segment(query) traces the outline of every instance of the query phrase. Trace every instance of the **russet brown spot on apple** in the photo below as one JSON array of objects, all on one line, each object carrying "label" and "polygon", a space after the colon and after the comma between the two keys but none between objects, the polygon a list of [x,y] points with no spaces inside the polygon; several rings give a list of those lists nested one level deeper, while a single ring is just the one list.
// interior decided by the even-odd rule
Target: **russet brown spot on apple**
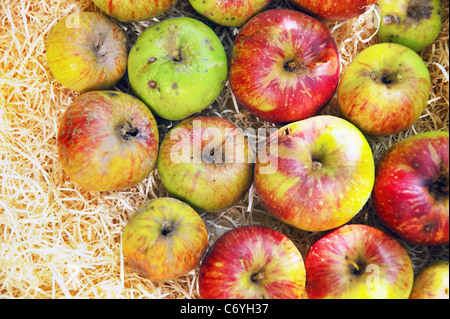
[{"label": "russet brown spot on apple", "polygon": [[149,88],[154,89],[157,87],[157,83],[154,81],[152,80],[147,83],[147,84]]}]

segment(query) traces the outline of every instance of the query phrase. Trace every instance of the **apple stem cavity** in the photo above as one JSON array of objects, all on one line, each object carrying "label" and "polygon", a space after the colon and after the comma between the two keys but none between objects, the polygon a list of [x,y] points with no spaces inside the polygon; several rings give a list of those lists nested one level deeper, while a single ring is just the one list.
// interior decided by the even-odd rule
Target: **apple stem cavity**
[{"label": "apple stem cavity", "polygon": [[172,223],[165,221],[164,221],[162,225],[162,227],[161,234],[164,236],[168,236],[174,229],[175,231],[176,226]]},{"label": "apple stem cavity", "polygon": [[444,164],[443,162],[440,166],[440,170],[438,176],[431,183],[428,188],[429,193],[434,197],[436,201],[439,201],[448,199],[449,195],[449,178],[447,170],[444,168]]},{"label": "apple stem cavity", "polygon": [[119,134],[124,140],[128,141],[138,136],[139,132],[139,130],[135,127],[128,121],[125,122],[119,125],[117,129]]},{"label": "apple stem cavity", "polygon": [[181,62],[182,60],[181,50],[179,49],[174,49],[172,52],[172,57],[173,61],[177,62]]},{"label": "apple stem cavity", "polygon": [[364,266],[362,263],[358,263],[352,260],[347,256],[344,258],[350,263],[351,267],[351,272],[356,275],[362,274]]}]

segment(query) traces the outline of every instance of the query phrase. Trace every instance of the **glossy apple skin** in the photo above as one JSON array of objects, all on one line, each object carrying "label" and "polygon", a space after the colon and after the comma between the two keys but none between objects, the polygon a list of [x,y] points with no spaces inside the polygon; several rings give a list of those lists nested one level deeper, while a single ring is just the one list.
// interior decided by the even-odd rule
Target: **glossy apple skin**
[{"label": "glossy apple skin", "polygon": [[58,124],[57,143],[60,163],[69,177],[78,184],[88,190],[97,191],[109,191],[129,187],[141,181],[148,176],[155,166],[158,152],[159,135],[156,121],[149,109],[140,101],[132,96],[121,92],[109,91],[92,91],[80,95],[66,110]]},{"label": "glossy apple skin", "polygon": [[96,6],[108,15],[122,22],[134,22],[146,20],[160,15],[176,4],[178,0],[93,0]]},{"label": "glossy apple skin", "polygon": [[235,40],[231,58],[229,79],[232,90],[238,101],[253,114],[264,120],[277,123],[290,122],[307,118],[316,114],[330,101],[334,94],[339,80],[339,55],[334,40],[325,26],[317,20],[307,15],[297,11],[286,9],[272,9],[260,13],[251,19],[243,26]]},{"label": "glossy apple skin", "polygon": [[379,0],[377,4],[380,10],[381,17],[380,24],[377,35],[383,42],[391,42],[404,45],[415,51],[419,51],[427,47],[434,42],[440,33],[442,26],[442,16],[443,12],[442,7],[441,0]]},{"label": "glossy apple skin", "polygon": [[367,9],[367,7],[377,2],[377,0],[304,0],[291,0],[289,1],[303,11],[304,11],[321,20],[345,20],[356,17],[364,13]]},{"label": "glossy apple skin", "polygon": [[449,299],[449,261],[440,260],[435,262],[434,262],[421,271],[415,279],[412,291],[409,299]]},{"label": "glossy apple skin", "polygon": [[426,245],[448,244],[449,240],[449,133],[441,131],[429,131],[412,136],[394,145],[382,158],[377,168],[373,197],[373,202],[376,213],[386,226],[402,238],[414,243]]},{"label": "glossy apple skin", "polygon": [[[307,292],[310,299],[407,299],[412,289],[414,276],[411,260],[406,251],[400,243],[390,236],[378,229],[370,226],[357,224],[349,224],[336,229],[325,235],[313,244],[310,248],[305,259],[305,263],[307,278]],[[353,264],[357,266],[357,270]]]},{"label": "glossy apple skin", "polygon": [[104,15],[96,12],[83,12],[74,12],[57,22],[50,32],[46,44],[46,59],[51,72],[57,81],[69,89],[80,92],[110,88],[120,80],[125,73],[127,64],[127,40],[125,35],[119,27]]},{"label": "glossy apple skin", "polygon": [[397,133],[410,127],[419,117],[427,106],[431,84],[430,74],[423,60],[412,50],[402,45],[391,43],[382,43],[370,46],[361,52],[352,62],[342,76],[337,90],[338,103],[343,116],[353,123],[365,133],[373,135],[388,135]]},{"label": "glossy apple skin", "polygon": [[281,233],[270,228],[261,226],[241,226],[222,235],[208,252],[202,262],[199,273],[199,291],[201,298],[206,299],[303,299],[307,298],[305,290],[305,269],[303,259],[300,252],[291,240]]},{"label": "glossy apple skin", "polygon": [[196,267],[206,250],[208,237],[207,230],[202,219],[195,210],[185,203],[176,199],[163,197],[153,200],[135,213],[125,227],[123,232],[122,243],[123,254],[129,265],[142,276],[151,280],[167,280],[176,278],[184,275]]},{"label": "glossy apple skin", "polygon": [[269,5],[272,0],[189,0],[190,3],[195,10],[210,20],[218,24],[228,26],[241,26],[251,18]]},{"label": "glossy apple skin", "polygon": [[[337,117],[326,115],[322,115],[289,124],[281,128],[270,136],[268,143],[269,154],[265,157],[258,156],[255,166],[254,182],[260,199],[269,212],[286,223],[306,231],[324,231],[340,226],[352,219],[364,206],[371,194],[373,187],[375,175],[375,165],[371,149],[365,138],[357,128],[347,121]],[[270,151],[271,147],[278,152]]]},{"label": "glossy apple skin", "polygon": [[128,73],[131,87],[136,95],[149,106],[154,114],[169,120],[182,120],[193,114],[201,111],[211,104],[217,97],[223,88],[228,74],[228,61],[223,45],[213,30],[200,21],[186,17],[178,17],[164,20],[146,29],[140,36],[130,52],[128,60]]},{"label": "glossy apple skin", "polygon": [[[221,211],[230,207],[239,201],[248,190],[252,183],[254,161],[253,152],[242,132],[235,124],[225,118],[219,117],[196,116],[186,119],[173,128],[165,137],[161,145],[157,163],[160,178],[163,184],[171,195],[187,202],[197,210],[202,211]],[[183,151],[188,156],[181,158]]]}]

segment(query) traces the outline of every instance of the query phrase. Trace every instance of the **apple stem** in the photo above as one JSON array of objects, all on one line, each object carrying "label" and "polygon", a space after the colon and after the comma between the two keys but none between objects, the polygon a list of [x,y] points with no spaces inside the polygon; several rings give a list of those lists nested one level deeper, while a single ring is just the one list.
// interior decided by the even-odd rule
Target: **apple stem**
[{"label": "apple stem", "polygon": [[294,72],[297,67],[297,63],[294,61],[289,61],[284,64],[284,69],[290,72]]},{"label": "apple stem", "polygon": [[360,268],[357,263],[356,263],[350,259],[347,259],[350,264],[355,268],[356,272],[360,272]]},{"label": "apple stem", "polygon": [[251,279],[252,282],[258,282],[264,278],[264,273],[260,271],[259,272],[252,274]]}]

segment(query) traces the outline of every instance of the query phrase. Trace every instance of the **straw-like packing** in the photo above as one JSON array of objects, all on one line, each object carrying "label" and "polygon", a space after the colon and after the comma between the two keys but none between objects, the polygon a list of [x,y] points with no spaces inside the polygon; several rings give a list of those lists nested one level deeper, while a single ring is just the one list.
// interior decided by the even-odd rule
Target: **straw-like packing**
[{"label": "straw-like packing", "polygon": [[[136,210],[151,199],[167,195],[155,169],[150,176],[140,183],[125,190],[100,193],[86,191],[75,184],[65,175],[58,160],[56,146],[57,121],[78,94],[63,87],[52,77],[45,59],[45,42],[51,28],[60,19],[77,10],[99,11],[90,0],[8,0],[0,4],[0,208],[0,298],[198,298],[197,281],[197,269],[177,279],[165,282],[153,282],[139,277],[127,264],[121,254],[121,235],[126,222]],[[448,130],[449,118],[449,92],[448,3],[444,1],[444,20],[442,32],[434,44],[420,53],[429,68],[433,84],[428,105],[420,119],[408,130],[391,136],[368,138],[376,160],[397,142],[411,135],[430,130]],[[257,224],[271,227],[282,232],[294,241],[304,256],[308,248],[320,234],[301,231],[280,222],[266,213],[252,187],[247,195],[234,207],[219,213],[202,214],[210,235],[210,245],[222,233],[240,225]],[[379,41],[376,36],[372,18],[376,12],[372,6],[368,12],[357,18],[342,22],[326,23],[339,45],[342,73],[355,56],[365,48]],[[218,26],[208,22],[193,11],[187,0],[180,0],[178,4],[161,17],[144,22],[121,24],[130,41],[130,47],[145,28],[165,18],[173,16],[190,16],[206,22],[218,35],[229,54],[239,28]],[[203,114],[223,116],[231,120],[243,129],[275,126],[251,115],[237,103],[227,83],[222,93]],[[448,246],[430,247],[410,244],[402,241],[412,260],[416,273],[426,265],[437,259],[448,259]],[[374,214],[369,201],[365,207],[351,222],[368,224],[383,228]],[[321,113],[339,115],[335,98]],[[159,128],[163,136],[175,123],[167,121],[160,123]],[[125,78],[113,89],[131,92]],[[277,0],[270,7],[290,7],[287,1]]]}]

